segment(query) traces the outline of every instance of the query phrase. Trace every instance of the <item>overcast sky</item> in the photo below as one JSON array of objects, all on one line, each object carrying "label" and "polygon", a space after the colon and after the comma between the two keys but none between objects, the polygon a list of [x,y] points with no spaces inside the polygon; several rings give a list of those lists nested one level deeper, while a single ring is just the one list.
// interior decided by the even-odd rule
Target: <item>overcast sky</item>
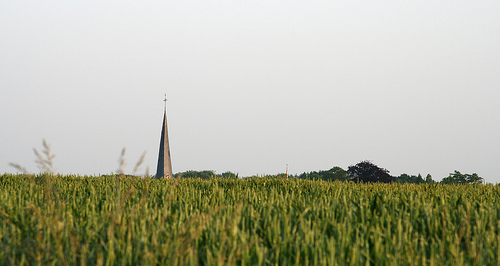
[{"label": "overcast sky", "polygon": [[149,167],[150,174],[155,174],[163,111],[163,96],[167,92],[168,104],[167,111],[173,171],[199,170],[232,171],[244,176],[283,173],[288,163],[291,174],[349,166],[368,159],[393,174],[431,174],[436,181],[456,170],[466,173],[477,173],[488,182],[500,184],[500,1],[273,1],[0,1],[0,173],[17,171],[8,162],[20,163],[31,172],[39,172],[32,149],[42,150],[42,138],[47,140],[56,156],[54,162],[58,172],[90,175],[116,172],[121,149],[125,147],[129,174],[142,152],[147,151],[142,173]]}]

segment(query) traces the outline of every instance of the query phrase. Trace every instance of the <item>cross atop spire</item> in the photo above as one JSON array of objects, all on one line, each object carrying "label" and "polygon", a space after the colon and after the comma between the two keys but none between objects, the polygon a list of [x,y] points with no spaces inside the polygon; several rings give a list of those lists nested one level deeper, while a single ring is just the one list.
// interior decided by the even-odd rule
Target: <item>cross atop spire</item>
[{"label": "cross atop spire", "polygon": [[166,111],[166,105],[167,99],[166,94],[165,92],[165,97],[163,101],[164,101],[164,108]]}]

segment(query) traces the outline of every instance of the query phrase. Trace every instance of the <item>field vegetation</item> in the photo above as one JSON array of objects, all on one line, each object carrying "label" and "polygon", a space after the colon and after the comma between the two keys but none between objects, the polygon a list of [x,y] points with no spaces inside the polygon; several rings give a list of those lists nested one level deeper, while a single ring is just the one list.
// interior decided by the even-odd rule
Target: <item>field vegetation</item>
[{"label": "field vegetation", "polygon": [[5,174],[0,176],[0,265],[42,264],[79,265],[125,264],[132,265],[171,264],[210,265],[219,264],[264,265],[268,264],[295,265],[337,264],[344,265],[441,265],[464,264],[500,265],[500,185],[449,185],[433,183],[411,184],[389,183],[361,183],[273,177],[261,178],[183,178],[164,180],[116,175],[97,177],[42,174],[38,175],[18,174]]}]

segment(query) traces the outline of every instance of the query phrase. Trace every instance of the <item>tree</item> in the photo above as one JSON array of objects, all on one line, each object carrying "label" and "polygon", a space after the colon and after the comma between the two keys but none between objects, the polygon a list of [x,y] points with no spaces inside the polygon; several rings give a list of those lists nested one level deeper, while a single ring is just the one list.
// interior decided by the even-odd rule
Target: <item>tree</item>
[{"label": "tree", "polygon": [[413,175],[409,175],[405,173],[404,173],[397,177],[393,180],[399,183],[409,183],[416,184],[423,183],[424,181],[421,176],[420,174],[417,176]]},{"label": "tree", "polygon": [[332,174],[332,176],[331,180],[347,181],[349,178],[347,174],[347,173],[348,172],[340,167],[336,166],[327,171]]},{"label": "tree", "polygon": [[480,177],[476,174],[478,173],[468,174],[463,174],[456,170],[455,169],[454,173],[450,173],[448,177],[444,178],[441,182],[443,184],[481,184],[483,180],[484,179]]},{"label": "tree", "polygon": [[318,172],[316,171],[311,172],[307,173],[302,173],[302,174],[298,176],[298,178],[303,179],[315,180],[336,181],[336,180],[341,181],[346,181],[350,178],[347,175],[347,171],[341,168],[341,167],[336,166],[328,170],[322,170]]},{"label": "tree", "polygon": [[198,171],[192,170],[174,174],[174,178],[176,178],[180,176],[182,178],[194,178],[209,179],[214,176],[215,176],[215,172],[211,170]]},{"label": "tree", "polygon": [[369,161],[365,160],[355,165],[348,166],[347,174],[351,181],[360,182],[374,182],[389,183],[394,181],[394,177],[390,175],[388,170],[377,166]]},{"label": "tree", "polygon": [[233,179],[237,179],[239,178],[239,174],[237,173],[235,173],[228,171],[223,173],[219,176],[222,178]]},{"label": "tree", "polygon": [[427,183],[434,183],[433,179],[432,181],[432,176],[429,174],[427,174],[425,181]]},{"label": "tree", "polygon": [[299,179],[312,180],[322,180],[322,176],[316,171],[311,172],[307,173],[305,172],[303,173],[298,176]]},{"label": "tree", "polygon": [[432,183],[434,182],[430,174],[428,174],[424,180],[421,174],[418,174],[418,176],[413,175],[409,175],[405,173],[404,173],[397,177],[395,177],[395,182],[402,183],[410,183],[414,184],[427,183]]},{"label": "tree", "polygon": [[340,167],[336,166],[326,171],[319,171],[319,173],[318,173],[321,179],[327,181],[337,181],[335,180],[342,181],[346,181],[348,180],[347,173],[345,170]]}]

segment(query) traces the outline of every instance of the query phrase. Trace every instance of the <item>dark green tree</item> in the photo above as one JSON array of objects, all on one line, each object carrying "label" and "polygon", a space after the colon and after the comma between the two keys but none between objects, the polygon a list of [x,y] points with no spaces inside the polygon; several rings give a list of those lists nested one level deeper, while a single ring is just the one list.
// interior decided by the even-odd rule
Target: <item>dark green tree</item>
[{"label": "dark green tree", "polygon": [[322,180],[329,181],[346,181],[348,180],[347,171],[346,171],[340,167],[336,166],[326,171],[320,171],[318,174],[320,175]]},{"label": "dark green tree", "polygon": [[194,178],[209,179],[212,177],[216,176],[214,171],[210,170],[198,171],[193,170],[189,170],[189,171],[177,173],[175,174],[174,175],[175,178],[179,177],[184,178]]},{"label": "dark green tree", "polygon": [[[405,173],[395,178],[395,182],[402,183],[410,183],[415,184],[428,183],[432,182],[430,175],[427,175],[426,180],[424,180],[421,174],[415,175],[409,175]],[[430,178],[431,181],[430,182],[426,181]]]},{"label": "dark green tree", "polygon": [[239,178],[239,174],[228,171],[223,173],[220,176],[220,177],[230,179],[237,179]]},{"label": "dark green tree", "polygon": [[390,175],[388,170],[377,166],[369,161],[365,160],[355,165],[349,166],[347,172],[347,176],[348,174],[350,180],[356,182],[364,182],[366,183],[371,182],[373,183],[378,182],[385,183],[389,183],[394,181],[394,177]]},{"label": "dark green tree", "polygon": [[409,175],[405,173],[401,174],[400,176],[396,177],[395,178],[395,182],[402,183],[413,183],[412,180],[412,176]]},{"label": "dark green tree", "polygon": [[348,172],[340,167],[336,166],[329,170],[329,172],[333,174],[333,179],[331,180],[347,181],[349,178],[347,174],[347,173]]},{"label": "dark green tree", "polygon": [[299,175],[298,177],[299,179],[316,180],[322,180],[323,178],[321,174],[320,176],[320,173],[316,171],[314,171],[307,173],[305,172]]},{"label": "dark green tree", "polygon": [[307,173],[304,173],[298,176],[298,178],[303,179],[315,180],[336,181],[336,180],[341,181],[346,181],[350,178],[347,175],[347,171],[341,168],[341,167],[336,166],[328,170],[322,170],[318,172],[316,171],[311,172]]},{"label": "dark green tree", "polygon": [[463,174],[456,170],[455,169],[454,173],[450,173],[448,177],[444,178],[441,182],[443,184],[481,184],[483,180],[483,178],[479,177],[476,173],[470,174]]}]

